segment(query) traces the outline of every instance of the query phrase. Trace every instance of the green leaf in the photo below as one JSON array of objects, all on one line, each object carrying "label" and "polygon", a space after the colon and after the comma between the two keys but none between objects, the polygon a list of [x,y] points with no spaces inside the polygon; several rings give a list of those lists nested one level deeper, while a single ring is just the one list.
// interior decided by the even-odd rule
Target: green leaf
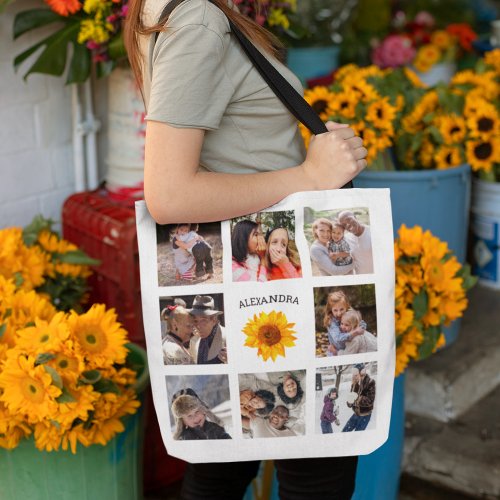
[{"label": "green leaf", "polygon": [[475,286],[478,280],[478,277],[471,274],[471,268],[469,264],[465,264],[457,274],[459,276],[463,279],[463,286],[464,290],[468,290]]},{"label": "green leaf", "polygon": [[89,411],[88,414],[88,419],[83,423],[83,427],[85,430],[89,430],[92,427],[94,415],[95,412],[93,411]]},{"label": "green leaf", "polygon": [[5,320],[9,318],[12,314],[12,308],[7,308],[5,311],[3,318]]},{"label": "green leaf", "polygon": [[49,24],[57,21],[61,22],[64,18],[53,11],[52,10],[43,8],[44,9],[33,9],[24,11],[19,13],[15,16],[13,28],[13,35],[15,39],[27,32],[32,30]]},{"label": "green leaf", "polygon": [[23,229],[22,236],[24,243],[28,246],[32,246],[37,240],[40,233],[45,230],[52,232],[53,220],[44,218],[43,216],[39,214],[34,217],[30,224]]},{"label": "green leaf", "polygon": [[91,69],[91,53],[84,44],[81,44],[77,42],[73,42],[73,54],[71,59],[66,82],[67,84],[80,83],[84,82],[89,78]]},{"label": "green leaf", "polygon": [[100,261],[90,257],[85,253],[81,250],[76,250],[72,251],[69,251],[65,253],[53,253],[53,258],[63,263],[81,265],[99,265]]},{"label": "green leaf", "polygon": [[435,347],[441,333],[439,328],[435,326],[427,328],[423,334],[424,339],[423,343],[419,347],[419,359],[424,359],[432,354],[433,354]]},{"label": "green leaf", "polygon": [[51,353],[42,353],[37,355],[35,362],[35,366],[41,365],[46,363],[50,361],[51,360],[56,358],[56,355],[55,355]]},{"label": "green leaf", "polygon": [[100,379],[97,383],[93,384],[94,390],[100,393],[109,393],[120,394],[120,391],[118,387],[112,380],[108,379]]},{"label": "green leaf", "polygon": [[88,385],[93,385],[98,382],[101,378],[101,373],[97,370],[90,370],[82,373],[82,375],[80,379],[81,382]]},{"label": "green leaf", "polygon": [[127,53],[125,49],[123,37],[123,33],[120,31],[117,36],[113,37],[111,41],[109,42],[108,47],[108,52],[111,60],[125,59],[127,57]]},{"label": "green leaf", "polygon": [[45,365],[44,368],[49,375],[51,375],[54,385],[60,389],[62,389],[63,385],[61,377],[55,369],[49,366]]},{"label": "green leaf", "polygon": [[8,324],[4,323],[0,325],[0,339],[1,339],[5,332],[7,327],[7,325]]},{"label": "green leaf", "polygon": [[59,404],[76,402],[77,401],[75,397],[63,386],[62,391],[62,393],[56,400]]},{"label": "green leaf", "polygon": [[24,283],[24,279],[21,273],[20,272],[16,272],[15,274],[14,272],[14,282],[17,288],[18,288]]},{"label": "green leaf", "polygon": [[414,298],[412,306],[414,311],[416,320],[420,320],[427,313],[428,309],[428,298],[427,294],[425,290],[421,290]]},{"label": "green leaf", "polygon": [[428,132],[434,140],[436,142],[441,145],[444,141],[441,133],[438,128],[434,126],[431,126],[427,128]]}]

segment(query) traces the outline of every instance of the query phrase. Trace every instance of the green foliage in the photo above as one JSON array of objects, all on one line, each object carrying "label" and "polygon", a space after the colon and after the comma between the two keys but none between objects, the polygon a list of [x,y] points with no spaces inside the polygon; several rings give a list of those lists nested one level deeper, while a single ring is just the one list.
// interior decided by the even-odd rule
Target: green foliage
[{"label": "green foliage", "polygon": [[67,388],[63,386],[62,389],[62,393],[56,400],[59,404],[76,402],[77,401],[74,397],[67,389]]},{"label": "green foliage", "polygon": [[428,296],[426,291],[423,288],[414,298],[412,306],[415,315],[415,319],[418,320],[422,319],[428,311]]},{"label": "green foliage", "polygon": [[33,219],[30,224],[23,229],[22,236],[24,242],[26,246],[31,246],[37,242],[40,233],[45,230],[51,232],[53,227],[54,221],[50,219],[45,219],[42,215],[38,214]]},{"label": "green foliage", "polygon": [[280,227],[286,228],[291,240],[295,239],[295,216],[294,211],[281,211],[277,212],[261,212],[232,219],[231,223],[232,227],[238,222],[244,220],[251,220],[258,223],[260,220],[264,234],[268,230]]},{"label": "green foliage", "polygon": [[36,355],[35,366],[38,366],[46,363],[50,361],[56,357],[53,353],[41,353],[41,354]]},{"label": "green foliage", "polygon": [[46,277],[45,282],[36,290],[40,293],[46,293],[51,297],[51,301],[56,308],[61,311],[68,311],[72,309],[81,312],[81,302],[87,292],[88,288],[86,279],[82,277],[77,277],[55,273],[55,277]]},{"label": "green foliage", "polygon": [[54,385],[60,389],[62,389],[63,385],[62,379],[58,372],[53,368],[49,366],[45,365],[44,368],[45,370],[51,377]]}]

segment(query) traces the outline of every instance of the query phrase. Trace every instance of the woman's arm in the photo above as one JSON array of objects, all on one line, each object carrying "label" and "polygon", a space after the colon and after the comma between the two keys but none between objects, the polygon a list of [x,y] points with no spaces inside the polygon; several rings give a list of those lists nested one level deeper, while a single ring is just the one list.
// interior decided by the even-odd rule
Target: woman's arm
[{"label": "woman's arm", "polygon": [[346,273],[345,266],[336,266],[332,261],[330,257],[326,248],[320,246],[320,244],[316,245],[313,244],[310,249],[311,258],[317,265],[320,269],[322,271],[328,275],[342,275]]},{"label": "woman's arm", "polygon": [[159,224],[178,223],[187,220],[191,222],[205,222],[223,220],[250,213],[255,213],[276,203],[290,194],[298,191],[334,189],[346,184],[366,166],[366,151],[360,138],[355,136],[352,129],[329,122],[327,126],[330,131],[312,138],[306,159],[301,165],[276,171],[251,174],[230,174],[199,171],[199,162],[205,131],[200,129],[177,128],[161,122],[148,121],[146,131],[144,191],[147,205],[152,216]]}]

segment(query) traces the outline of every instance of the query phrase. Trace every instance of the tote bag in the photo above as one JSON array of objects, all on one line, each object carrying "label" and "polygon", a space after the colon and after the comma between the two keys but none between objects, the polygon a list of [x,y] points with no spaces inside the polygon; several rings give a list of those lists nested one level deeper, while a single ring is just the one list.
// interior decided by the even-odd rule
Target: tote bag
[{"label": "tote bag", "polygon": [[[153,398],[162,436],[169,454],[193,463],[356,455],[371,453],[386,441],[389,430],[395,364],[393,236],[389,189],[347,189],[296,193],[259,213],[213,223],[158,226],[149,214],[144,200],[136,203],[143,315]],[[293,113],[315,133],[324,132],[324,125],[292,87],[249,54],[257,68]]]}]

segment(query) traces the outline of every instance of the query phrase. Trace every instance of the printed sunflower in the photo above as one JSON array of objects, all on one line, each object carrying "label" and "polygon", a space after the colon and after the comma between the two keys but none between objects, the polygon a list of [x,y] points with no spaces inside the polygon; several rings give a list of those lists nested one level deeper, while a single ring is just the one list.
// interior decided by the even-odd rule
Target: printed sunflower
[{"label": "printed sunflower", "polygon": [[253,319],[249,319],[242,331],[247,337],[244,345],[248,347],[257,348],[257,355],[262,357],[265,362],[270,358],[275,361],[278,355],[285,357],[285,348],[294,347],[296,338],[293,334],[297,333],[293,330],[295,323],[289,323],[284,313],[273,311],[269,313],[261,312],[258,316],[254,314]]}]

